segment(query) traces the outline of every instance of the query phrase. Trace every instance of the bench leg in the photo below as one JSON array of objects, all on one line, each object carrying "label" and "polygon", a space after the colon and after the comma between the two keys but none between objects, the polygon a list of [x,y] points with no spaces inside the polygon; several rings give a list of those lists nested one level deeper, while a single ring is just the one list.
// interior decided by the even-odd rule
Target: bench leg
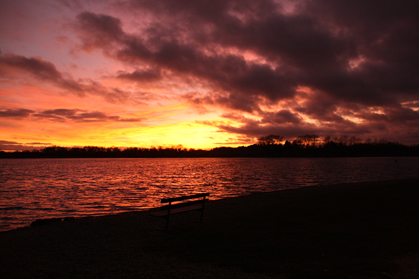
[{"label": "bench leg", "polygon": [[207,198],[203,197],[203,200],[201,212],[200,222],[202,223],[203,222],[203,218],[204,210],[206,199]]},{"label": "bench leg", "polygon": [[168,210],[166,224],[166,231],[168,231],[169,223],[170,216],[171,206],[171,202],[169,202],[168,206]]},{"label": "bench leg", "polygon": [[169,225],[169,219],[170,215],[169,214],[166,218],[166,226],[165,230],[168,231]]}]

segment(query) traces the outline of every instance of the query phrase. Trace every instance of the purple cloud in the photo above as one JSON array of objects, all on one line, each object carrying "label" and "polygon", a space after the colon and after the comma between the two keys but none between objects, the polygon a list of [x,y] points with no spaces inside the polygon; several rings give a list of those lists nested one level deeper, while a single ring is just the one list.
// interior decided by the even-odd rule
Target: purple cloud
[{"label": "purple cloud", "polygon": [[138,118],[122,118],[119,116],[110,116],[102,112],[96,111],[88,111],[77,109],[56,109],[54,110],[47,110],[37,113],[33,114],[34,117],[47,119],[60,122],[70,121],[81,122],[98,122],[111,121],[134,122],[138,122],[142,120]]},{"label": "purple cloud", "polygon": [[[181,96],[203,113],[211,110],[206,107],[221,107],[225,112],[248,113],[261,118],[259,123],[250,123],[242,119],[242,128],[223,126],[221,130],[247,136],[272,134],[295,135],[308,133],[333,135],[347,133],[352,136],[366,136],[399,133],[411,137],[416,134],[409,132],[417,123],[417,109],[415,105],[419,97],[419,6],[418,1],[345,1],[341,0],[259,1],[176,1],[166,0],[158,1],[132,0],[119,7],[130,14],[140,17],[144,15],[148,19],[134,32],[124,30],[123,18],[89,12],[80,13],[76,20],[84,50],[100,49],[107,56],[131,66],[142,65],[143,69],[153,69],[120,73],[118,77],[136,81],[151,81],[168,78],[157,73],[168,72],[179,78],[191,77],[207,91],[186,93]],[[309,88],[310,94],[301,93],[301,88]]]},{"label": "purple cloud", "polygon": [[32,110],[25,109],[19,108],[21,109],[12,109],[0,110],[0,118],[25,118],[31,115],[31,114],[35,112]]},{"label": "purple cloud", "polygon": [[139,122],[143,120],[139,118],[123,118],[119,116],[115,116],[109,115],[103,112],[95,111],[89,111],[78,109],[60,109],[46,110],[38,112],[31,110],[21,108],[19,109],[8,109],[1,111],[0,109],[0,118],[24,118],[35,117],[38,119],[46,119],[54,121],[63,122],[67,121],[84,122],[102,122],[106,121],[129,122]]},{"label": "purple cloud", "polygon": [[0,150],[7,151],[26,150],[34,150],[51,145],[50,143],[44,143],[38,142],[23,144],[18,142],[12,141],[8,141],[0,140]]}]

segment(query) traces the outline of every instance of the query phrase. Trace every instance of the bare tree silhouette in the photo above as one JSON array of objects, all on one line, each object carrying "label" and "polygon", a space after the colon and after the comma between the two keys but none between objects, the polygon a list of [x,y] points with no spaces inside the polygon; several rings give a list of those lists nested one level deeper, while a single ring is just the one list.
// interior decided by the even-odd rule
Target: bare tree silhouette
[{"label": "bare tree silhouette", "polygon": [[279,144],[283,141],[283,137],[278,135],[268,135],[270,136],[260,137],[258,140],[258,144],[261,145],[268,145]]}]

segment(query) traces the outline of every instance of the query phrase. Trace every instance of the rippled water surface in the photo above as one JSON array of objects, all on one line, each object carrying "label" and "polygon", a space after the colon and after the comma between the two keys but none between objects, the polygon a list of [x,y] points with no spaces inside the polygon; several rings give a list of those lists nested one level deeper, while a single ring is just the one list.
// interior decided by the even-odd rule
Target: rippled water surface
[{"label": "rippled water surface", "polygon": [[201,192],[211,192],[211,199],[217,199],[248,194],[253,192],[281,190],[315,185],[418,177],[419,157],[403,157],[401,158],[226,158],[160,159],[139,158],[131,159],[0,159],[0,231],[8,230],[27,225],[35,219],[57,217],[98,215],[145,209],[158,206],[161,198]]}]

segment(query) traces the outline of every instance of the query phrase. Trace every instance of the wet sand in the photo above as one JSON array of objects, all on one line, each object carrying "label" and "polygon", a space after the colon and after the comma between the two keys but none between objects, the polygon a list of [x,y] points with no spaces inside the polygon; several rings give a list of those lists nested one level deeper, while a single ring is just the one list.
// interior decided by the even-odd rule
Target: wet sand
[{"label": "wet sand", "polygon": [[1,278],[419,278],[419,179],[320,186],[258,194],[209,202],[204,215],[204,223],[194,222],[199,219],[199,211],[172,216],[169,233],[154,228],[164,226],[166,220],[150,216],[148,212],[134,212],[108,216],[83,218],[36,227],[30,227],[0,233],[0,262]]}]

